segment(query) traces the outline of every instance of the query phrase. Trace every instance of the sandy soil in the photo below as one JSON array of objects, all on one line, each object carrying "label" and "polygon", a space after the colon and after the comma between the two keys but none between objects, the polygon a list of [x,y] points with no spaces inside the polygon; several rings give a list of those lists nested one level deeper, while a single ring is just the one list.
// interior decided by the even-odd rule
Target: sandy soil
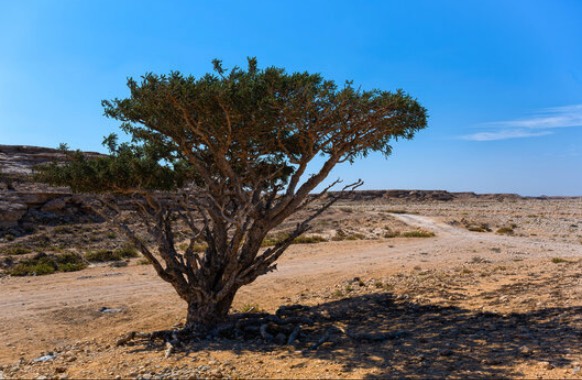
[{"label": "sandy soil", "polygon": [[[292,246],[278,265],[278,270],[242,289],[235,300],[234,311],[252,308],[273,312],[281,305],[303,304],[338,328],[317,350],[309,350],[307,345],[277,346],[259,342],[248,344],[230,340],[203,342],[189,350],[166,357],[164,349],[141,344],[117,347],[114,342],[127,331],[151,331],[180,325],[185,315],[185,306],[170,286],[158,278],[150,267],[133,261],[127,268],[95,266],[82,271],[37,277],[0,277],[0,377],[13,378],[145,378],[296,378],[453,377],[582,378],[582,243],[581,239],[582,205],[579,199],[563,200],[500,202],[416,204],[403,203],[398,211],[391,205],[340,205],[337,209],[361,223],[355,215],[378,220],[380,215],[411,227],[434,232],[436,237],[340,241]],[[383,339],[356,339],[340,332],[348,329],[371,333],[384,332]],[[466,229],[470,223],[488,223],[492,232],[476,232]],[[509,235],[495,233],[496,228],[510,224],[516,232]]]}]

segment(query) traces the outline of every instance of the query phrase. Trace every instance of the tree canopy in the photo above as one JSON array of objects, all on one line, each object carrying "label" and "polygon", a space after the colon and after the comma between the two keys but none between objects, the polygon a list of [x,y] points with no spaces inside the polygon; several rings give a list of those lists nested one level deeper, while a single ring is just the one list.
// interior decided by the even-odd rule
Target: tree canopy
[{"label": "tree canopy", "polygon": [[[92,161],[93,168],[82,176],[71,175],[62,179],[79,191],[103,191],[121,189],[142,189],[181,187],[186,179],[197,178],[200,183],[237,187],[243,189],[284,188],[293,194],[309,162],[318,155],[326,156],[323,177],[335,164],[366,156],[369,152],[378,151],[387,156],[391,153],[391,140],[400,138],[411,139],[416,131],[426,126],[426,110],[414,99],[401,90],[394,92],[376,90],[364,91],[353,87],[350,81],[340,87],[318,74],[300,73],[287,74],[284,69],[273,67],[260,70],[254,57],[246,70],[236,67],[228,72],[224,70],[220,61],[214,61],[215,73],[198,78],[175,72],[165,75],[146,74],[139,81],[129,78],[130,98],[102,101],[106,116],[122,121],[121,129],[133,137],[132,144],[116,145],[116,136],[108,136],[104,141],[117,160]],[[85,186],[74,179],[104,176],[103,184]],[[150,181],[133,181],[135,175]],[[173,171],[173,176],[155,164]],[[322,182],[314,178],[311,183]]]}]

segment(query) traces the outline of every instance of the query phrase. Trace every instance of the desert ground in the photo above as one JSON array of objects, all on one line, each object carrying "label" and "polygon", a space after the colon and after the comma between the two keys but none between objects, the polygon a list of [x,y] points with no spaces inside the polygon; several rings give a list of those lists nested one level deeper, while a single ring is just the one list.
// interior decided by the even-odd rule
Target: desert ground
[{"label": "desert ground", "polygon": [[[307,333],[289,346],[256,340],[249,342],[218,338],[194,342],[184,350],[168,354],[165,347],[138,341],[132,345],[117,345],[119,338],[132,331],[152,331],[182,326],[187,306],[140,258],[127,259],[127,266],[98,263],[80,271],[39,276],[0,276],[0,378],[136,378],[140,379],[195,378],[582,378],[582,198],[526,198],[507,196],[463,197],[447,200],[425,199],[355,199],[339,202],[317,220],[310,234],[326,241],[313,244],[294,244],[279,262],[278,269],[239,291],[232,312],[275,311],[282,305],[299,305],[318,322],[313,326],[304,326]],[[102,223],[73,226],[45,226],[38,233],[0,243],[4,259],[14,244],[33,247],[26,254],[33,254],[40,235],[45,239],[44,249],[85,250],[108,239],[123,241]]]}]

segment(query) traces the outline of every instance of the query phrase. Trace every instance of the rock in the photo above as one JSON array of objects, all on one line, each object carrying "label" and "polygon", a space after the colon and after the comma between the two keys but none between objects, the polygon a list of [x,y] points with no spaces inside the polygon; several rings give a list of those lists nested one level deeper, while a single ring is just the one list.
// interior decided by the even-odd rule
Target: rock
[{"label": "rock", "polygon": [[113,314],[118,313],[123,311],[123,309],[121,308],[117,308],[101,307],[99,310],[100,313],[109,314]]},{"label": "rock", "polygon": [[25,214],[27,210],[26,204],[21,203],[17,202],[16,197],[9,197],[4,194],[0,193],[0,199],[3,199],[0,202],[0,210],[3,212],[0,212],[0,227],[7,228],[15,226],[18,222]]},{"label": "rock", "polygon": [[73,355],[68,357],[64,360],[68,363],[69,363],[73,362],[77,360],[77,357]]},{"label": "rock", "polygon": [[522,355],[527,356],[531,355],[532,354],[532,350],[528,347],[524,345],[519,348],[519,351]]},{"label": "rock", "polygon": [[48,212],[57,212],[64,209],[67,205],[67,203],[66,199],[62,198],[57,198],[49,201],[44,204],[40,209],[41,211]]},{"label": "rock", "polygon": [[47,354],[34,359],[33,360],[34,363],[42,362],[53,361],[56,357],[54,354],[50,353]]},{"label": "rock", "polygon": [[[56,161],[62,161],[66,158],[61,151],[55,149],[26,146],[16,146],[0,145],[0,238],[5,235],[20,236],[26,233],[28,228],[39,223],[58,224],[65,222],[90,219],[96,222],[100,218],[83,205],[83,197],[74,195],[66,188],[57,188],[34,182],[31,176],[34,166],[45,163]],[[97,153],[87,152],[87,156],[92,157],[103,156]]]},{"label": "rock", "polygon": [[554,367],[550,362],[546,361],[540,361],[539,363],[538,361],[538,366],[543,367],[541,368],[547,369],[549,370],[554,368]]}]

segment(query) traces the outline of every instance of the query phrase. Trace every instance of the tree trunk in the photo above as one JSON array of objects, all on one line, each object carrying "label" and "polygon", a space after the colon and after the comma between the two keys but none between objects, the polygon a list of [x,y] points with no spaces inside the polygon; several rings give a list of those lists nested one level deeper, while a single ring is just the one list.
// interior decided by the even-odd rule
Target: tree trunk
[{"label": "tree trunk", "polygon": [[235,289],[221,300],[217,302],[209,298],[198,301],[192,301],[188,302],[188,308],[185,328],[194,332],[203,333],[211,330],[227,319],[229,311],[235,296],[237,289]]}]

